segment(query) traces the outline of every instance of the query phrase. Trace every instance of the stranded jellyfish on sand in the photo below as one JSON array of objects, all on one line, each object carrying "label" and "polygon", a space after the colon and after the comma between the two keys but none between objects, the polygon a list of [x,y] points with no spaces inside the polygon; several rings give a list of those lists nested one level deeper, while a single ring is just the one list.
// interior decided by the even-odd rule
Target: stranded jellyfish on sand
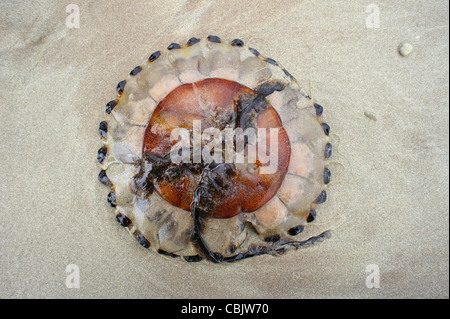
[{"label": "stranded jellyfish on sand", "polygon": [[118,96],[106,105],[106,120],[100,123],[99,131],[103,145],[98,151],[97,158],[102,167],[99,176],[99,181],[111,188],[106,200],[115,208],[117,221],[129,230],[142,246],[153,249],[163,255],[182,258],[191,262],[205,259],[215,262],[231,262],[263,254],[280,255],[289,250],[311,245],[329,236],[329,231],[305,235],[307,225],[316,219],[316,206],[324,202],[327,196],[325,190],[332,174],[325,164],[333,151],[328,138],[330,127],[320,120],[323,109],[301,90],[293,76],[274,60],[263,56],[255,49],[247,47],[241,40],[223,41],[216,35],[202,39],[192,38],[184,45],[172,43],[165,50],[154,52],[144,64],[134,68],[127,79],[117,85]]}]

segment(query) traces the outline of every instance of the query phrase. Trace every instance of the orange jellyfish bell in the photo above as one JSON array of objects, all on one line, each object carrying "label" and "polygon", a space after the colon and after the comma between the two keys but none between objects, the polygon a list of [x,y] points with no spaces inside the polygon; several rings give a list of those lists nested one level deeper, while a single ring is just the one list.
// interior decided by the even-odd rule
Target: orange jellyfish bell
[{"label": "orange jellyfish bell", "polygon": [[[181,127],[193,133],[194,121],[201,123],[202,132],[211,128],[216,128],[220,134],[226,127],[233,129],[241,125],[240,120],[251,110],[244,110],[242,104],[249,104],[259,96],[256,92],[236,82],[217,78],[208,78],[200,81],[179,86],[165,97],[157,106],[145,131],[143,146],[143,156],[153,160],[157,157],[162,158],[168,154],[176,142],[171,137],[171,131]],[[278,133],[277,140],[278,145],[276,170],[271,174],[260,174],[258,163],[241,163],[244,167],[236,168],[232,162],[230,168],[233,172],[232,176],[215,178],[227,179],[225,187],[214,189],[215,195],[215,202],[208,215],[217,218],[227,218],[235,216],[243,212],[251,212],[257,210],[273,197],[280,187],[288,168],[290,155],[289,139],[275,109],[262,99],[252,107],[260,107],[259,112],[253,112],[255,127],[262,129],[276,129]],[[190,210],[194,192],[201,180],[197,163],[185,163],[181,165],[171,163],[167,170],[176,166],[178,170],[184,170],[177,178],[155,178],[154,186],[159,195],[172,204],[186,210]],[[267,133],[267,142],[270,143],[270,135]],[[194,156],[190,156],[192,162]]]}]

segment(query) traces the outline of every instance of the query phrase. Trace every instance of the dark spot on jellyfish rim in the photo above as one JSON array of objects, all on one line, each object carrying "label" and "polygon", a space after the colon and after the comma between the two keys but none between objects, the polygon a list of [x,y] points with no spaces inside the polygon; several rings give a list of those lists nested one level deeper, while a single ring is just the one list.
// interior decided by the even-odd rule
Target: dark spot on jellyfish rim
[{"label": "dark spot on jellyfish rim", "polygon": [[179,49],[182,47],[178,44],[176,43],[172,43],[166,48],[169,50]]},{"label": "dark spot on jellyfish rim", "polygon": [[281,237],[280,236],[279,234],[274,234],[276,235],[272,235],[264,238],[264,241],[267,242],[275,242],[279,241]]},{"label": "dark spot on jellyfish rim", "polygon": [[273,65],[278,66],[278,64],[275,60],[270,58],[266,58],[265,61],[266,62]]},{"label": "dark spot on jellyfish rim", "polygon": [[229,246],[229,252],[233,254],[235,251],[236,253],[237,247],[234,243],[233,243],[232,242]]},{"label": "dark spot on jellyfish rim", "polygon": [[108,127],[108,123],[106,121],[102,121],[101,123],[100,121],[99,128],[99,133],[101,137],[106,138],[107,136]]},{"label": "dark spot on jellyfish rim", "polygon": [[136,75],[140,72],[141,72],[142,68],[141,66],[136,66],[130,73],[131,76],[135,76]]},{"label": "dark spot on jellyfish rim", "polygon": [[193,45],[201,41],[199,40],[201,39],[194,37],[193,37],[189,39],[187,43],[187,45],[188,47]]},{"label": "dark spot on jellyfish rim", "polygon": [[253,48],[249,48],[249,51],[255,55],[255,56],[259,56],[260,53],[255,49]]},{"label": "dark spot on jellyfish rim", "polygon": [[314,103],[314,105],[316,113],[317,116],[321,116],[323,113],[323,108],[320,104]]},{"label": "dark spot on jellyfish rim", "polygon": [[316,198],[315,203],[320,204],[324,203],[325,201],[326,203],[327,198],[327,194],[325,190],[323,190],[320,195]]},{"label": "dark spot on jellyfish rim", "polygon": [[289,235],[293,236],[297,235],[302,232],[303,232],[304,228],[304,226],[303,225],[299,225],[294,227],[293,227],[288,230]]},{"label": "dark spot on jellyfish rim", "polygon": [[317,215],[316,210],[312,209],[311,209],[307,218],[307,222],[309,223],[313,222],[316,218]]},{"label": "dark spot on jellyfish rim", "polygon": [[110,114],[114,108],[117,104],[117,101],[113,100],[109,102],[106,105],[106,111],[105,109],[106,114]]},{"label": "dark spot on jellyfish rim", "polygon": [[203,259],[202,257],[198,255],[193,255],[195,256],[185,256],[183,257],[185,261],[190,262],[199,262]]},{"label": "dark spot on jellyfish rim", "polygon": [[148,58],[149,62],[153,62],[160,57],[161,53],[160,51],[155,51],[157,52],[152,53],[149,58],[149,60]]},{"label": "dark spot on jellyfish rim", "polygon": [[158,249],[157,252],[162,255],[174,258],[176,258],[180,256],[173,253],[171,253],[161,249]]},{"label": "dark spot on jellyfish rim", "polygon": [[219,37],[218,36],[210,35],[207,38],[208,41],[215,43],[221,43],[221,41]]},{"label": "dark spot on jellyfish rim", "polygon": [[330,158],[332,154],[332,145],[329,143],[328,142],[325,146],[325,150],[324,155],[325,158]]},{"label": "dark spot on jellyfish rim", "polygon": [[122,213],[118,213],[116,216],[116,221],[120,223],[121,226],[126,227],[127,227],[132,224],[132,222],[126,215]]},{"label": "dark spot on jellyfish rim", "polygon": [[231,43],[232,46],[241,47],[245,44],[244,43],[242,40],[238,39],[234,39]]},{"label": "dark spot on jellyfish rim", "polygon": [[148,248],[152,245],[150,243],[144,236],[141,232],[138,232],[136,236],[137,241],[138,239],[139,244],[143,246],[144,248]]},{"label": "dark spot on jellyfish rim", "polygon": [[127,83],[126,80],[122,80],[124,81],[120,81],[117,86],[117,88],[116,88],[119,95],[121,95],[123,93],[126,83]]},{"label": "dark spot on jellyfish rim", "polygon": [[102,163],[106,157],[107,151],[107,150],[106,146],[101,147],[98,151],[97,156],[97,161],[100,163]]},{"label": "dark spot on jellyfish rim", "polygon": [[331,171],[327,168],[324,169],[323,178],[324,184],[328,184],[330,183],[331,175]]},{"label": "dark spot on jellyfish rim", "polygon": [[321,126],[326,136],[329,136],[330,130],[330,126],[326,123],[321,123]]},{"label": "dark spot on jellyfish rim", "polygon": [[116,196],[114,191],[111,191],[107,196],[107,201],[112,207],[116,207],[117,205],[116,200]]},{"label": "dark spot on jellyfish rim", "polygon": [[105,170],[101,170],[98,175],[98,178],[101,183],[107,186],[112,186],[112,184],[109,178],[108,178]]}]

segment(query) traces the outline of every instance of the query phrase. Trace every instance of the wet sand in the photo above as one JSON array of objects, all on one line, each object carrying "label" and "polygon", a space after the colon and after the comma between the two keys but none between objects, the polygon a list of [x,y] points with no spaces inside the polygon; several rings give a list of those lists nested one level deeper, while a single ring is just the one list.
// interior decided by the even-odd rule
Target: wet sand
[{"label": "wet sand", "polygon": [[[449,68],[448,3],[444,1],[378,1],[379,25],[369,17],[377,11],[366,1],[178,1],[167,1],[134,1],[125,8],[120,1],[84,1],[80,6],[80,26],[71,29],[66,26],[68,1],[42,1],[38,4],[24,6],[22,1],[0,1],[0,124],[0,211],[1,215],[0,256],[0,298],[449,298]],[[115,221],[113,211],[106,201],[107,189],[97,181],[96,151],[99,147],[98,124],[103,118],[105,104],[115,96],[115,86],[135,67],[147,59],[149,54],[174,42],[183,43],[192,36],[203,37],[212,34],[227,39],[240,38],[263,54],[279,61],[315,100],[324,106],[324,120],[331,126],[334,148],[331,184],[328,199],[318,210],[318,223],[329,223],[333,233],[332,238],[314,247],[293,252],[279,258],[264,256],[228,265],[203,263],[190,264],[164,258],[143,248]],[[66,288],[66,266],[70,264],[78,265],[80,272],[80,288]],[[380,269],[380,288],[366,288],[366,266],[374,264]],[[407,57],[398,54],[398,45],[409,42],[414,49]]]}]

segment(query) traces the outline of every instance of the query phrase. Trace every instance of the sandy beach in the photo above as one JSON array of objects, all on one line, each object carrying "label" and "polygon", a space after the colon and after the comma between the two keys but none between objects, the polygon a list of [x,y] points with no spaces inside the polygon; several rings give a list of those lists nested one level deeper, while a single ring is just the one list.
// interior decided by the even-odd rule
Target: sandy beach
[{"label": "sandy beach", "polygon": [[[0,298],[449,298],[449,4],[445,1],[282,1],[195,0],[135,1],[125,7],[122,1],[82,1],[75,4],[79,11],[79,25],[72,27],[71,1],[41,1],[30,3],[0,0],[0,215]],[[238,38],[282,64],[313,99],[324,107],[324,119],[330,126],[333,145],[332,182],[328,188],[328,201],[319,207],[317,222],[330,224],[332,237],[319,245],[277,257],[263,256],[231,264],[190,263],[164,258],[142,247],[116,222],[113,211],[106,201],[108,188],[98,182],[99,167],[95,157],[100,144],[98,125],[104,118],[105,104],[115,96],[115,87],[135,66],[144,62],[152,52],[165,48],[172,42],[184,43],[192,36],[203,37],[217,35],[224,39]],[[79,288],[67,288],[67,266],[73,264],[79,269]],[[366,280],[374,266],[379,270],[379,288],[367,288]]]}]

